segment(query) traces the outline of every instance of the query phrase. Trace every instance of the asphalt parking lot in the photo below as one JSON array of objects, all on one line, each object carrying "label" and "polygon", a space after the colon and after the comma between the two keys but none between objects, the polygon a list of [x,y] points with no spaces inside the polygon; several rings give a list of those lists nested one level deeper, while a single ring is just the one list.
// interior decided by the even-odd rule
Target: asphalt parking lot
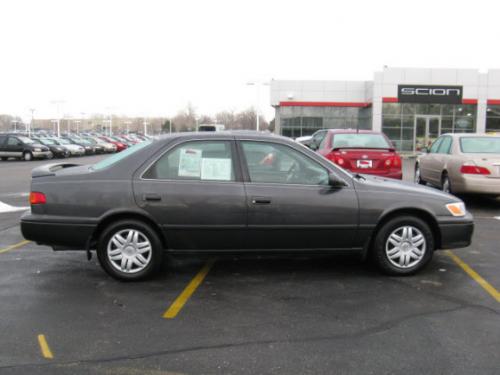
[{"label": "asphalt parking lot", "polygon": [[[83,252],[54,252],[48,248],[24,242],[17,223],[28,200],[30,169],[47,161],[24,162],[0,162],[0,201],[8,207],[22,207],[16,212],[0,212],[0,374],[227,374],[338,374],[349,373],[370,374],[393,373],[420,374],[500,374],[500,249],[500,200],[464,196],[467,206],[474,215],[476,223],[473,243],[470,247],[449,252],[437,252],[429,266],[416,276],[401,278],[383,276],[373,267],[350,256],[292,257],[288,258],[256,257],[213,259],[194,257],[168,258],[158,279],[138,283],[121,283],[110,278],[100,268],[95,257],[89,263]],[[76,163],[91,163],[100,157],[77,158]],[[405,162],[405,177],[412,178],[411,163]]]}]

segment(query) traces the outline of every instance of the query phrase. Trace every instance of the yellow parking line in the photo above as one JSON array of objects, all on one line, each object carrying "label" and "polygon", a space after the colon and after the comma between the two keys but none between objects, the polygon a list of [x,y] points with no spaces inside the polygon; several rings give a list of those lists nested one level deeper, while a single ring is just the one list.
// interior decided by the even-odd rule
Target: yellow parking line
[{"label": "yellow parking line", "polygon": [[500,302],[500,293],[489,283],[483,278],[467,264],[451,251],[447,249],[446,254],[459,266],[475,281],[484,289],[498,302]]},{"label": "yellow parking line", "polygon": [[176,317],[179,312],[183,307],[191,296],[202,282],[210,270],[214,263],[214,260],[209,260],[198,273],[190,282],[183,291],[176,299],[163,315],[163,318],[167,319],[171,319]]},{"label": "yellow parking line", "polygon": [[24,240],[18,243],[7,247],[2,249],[0,249],[0,253],[4,253],[9,251],[23,246],[31,242],[32,241]]},{"label": "yellow parking line", "polygon": [[49,347],[45,337],[43,334],[39,334],[38,336],[38,340],[41,351],[44,358],[49,359],[53,359],[53,355],[52,352]]}]

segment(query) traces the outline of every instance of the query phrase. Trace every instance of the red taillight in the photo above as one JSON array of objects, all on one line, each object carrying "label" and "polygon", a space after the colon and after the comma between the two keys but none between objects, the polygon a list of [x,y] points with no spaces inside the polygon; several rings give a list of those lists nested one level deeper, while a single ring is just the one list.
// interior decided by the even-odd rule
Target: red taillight
[{"label": "red taillight", "polygon": [[327,155],[327,159],[331,160],[334,163],[342,167],[346,165],[346,160],[339,155],[339,154],[334,153],[330,153]]},{"label": "red taillight", "polygon": [[387,159],[386,159],[385,163],[384,163],[387,168],[400,168],[401,166],[401,159],[399,155],[393,155],[395,156],[391,156]]},{"label": "red taillight", "polygon": [[461,166],[460,171],[463,174],[471,174],[486,175],[490,175],[490,171],[487,168],[479,166],[473,165],[465,164]]},{"label": "red taillight", "polygon": [[29,201],[30,199],[30,204],[34,205],[35,204],[45,204],[46,202],[46,195],[40,192],[31,192],[30,194]]}]

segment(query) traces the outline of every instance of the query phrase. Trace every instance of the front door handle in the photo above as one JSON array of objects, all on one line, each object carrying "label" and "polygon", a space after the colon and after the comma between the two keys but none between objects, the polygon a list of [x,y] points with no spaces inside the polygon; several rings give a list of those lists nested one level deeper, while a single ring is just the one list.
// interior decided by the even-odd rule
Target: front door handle
[{"label": "front door handle", "polygon": [[271,199],[268,197],[252,197],[252,204],[259,205],[271,204]]},{"label": "front door handle", "polygon": [[161,201],[161,196],[157,194],[144,194],[143,196],[143,200],[146,201]]}]

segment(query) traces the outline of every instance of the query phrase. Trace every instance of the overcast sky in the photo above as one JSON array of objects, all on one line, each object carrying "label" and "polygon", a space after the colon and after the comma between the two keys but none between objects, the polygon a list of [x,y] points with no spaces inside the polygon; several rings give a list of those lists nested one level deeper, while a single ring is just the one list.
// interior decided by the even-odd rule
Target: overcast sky
[{"label": "overcast sky", "polygon": [[[0,2],[0,112],[28,117],[29,108],[36,108],[35,117],[55,117],[54,100],[65,100],[63,110],[75,116],[82,112],[89,113],[109,111],[131,115],[173,115],[190,101],[201,112],[211,114],[224,109],[238,110],[257,104],[256,86],[246,86],[247,81],[267,82],[271,79],[330,79],[367,80],[384,66],[477,68],[483,70],[500,67],[499,20],[500,3],[496,1],[376,1],[272,1],[165,0],[151,1],[64,0],[60,1],[32,0],[10,0]],[[259,105],[269,120],[274,112],[269,105],[269,87],[262,86]]]}]

